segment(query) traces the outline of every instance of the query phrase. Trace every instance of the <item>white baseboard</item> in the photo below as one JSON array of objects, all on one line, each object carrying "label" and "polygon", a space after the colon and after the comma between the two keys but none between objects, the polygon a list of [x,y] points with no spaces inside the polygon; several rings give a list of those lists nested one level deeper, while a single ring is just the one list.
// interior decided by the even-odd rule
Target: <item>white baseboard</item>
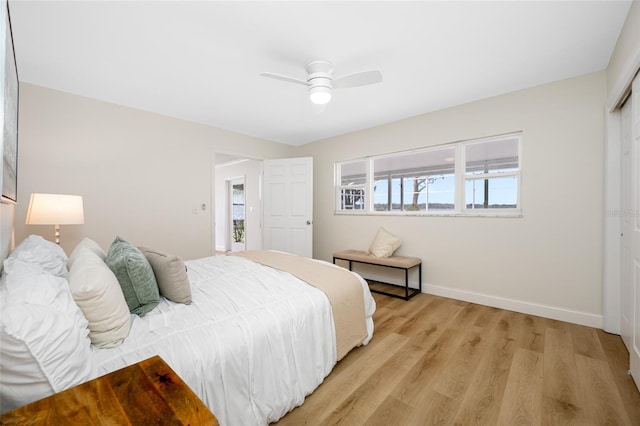
[{"label": "white baseboard", "polygon": [[455,289],[429,284],[423,284],[423,292],[435,295],[464,301],[498,308],[558,320],[601,329],[603,326],[603,316],[556,307],[500,297],[465,290]]}]

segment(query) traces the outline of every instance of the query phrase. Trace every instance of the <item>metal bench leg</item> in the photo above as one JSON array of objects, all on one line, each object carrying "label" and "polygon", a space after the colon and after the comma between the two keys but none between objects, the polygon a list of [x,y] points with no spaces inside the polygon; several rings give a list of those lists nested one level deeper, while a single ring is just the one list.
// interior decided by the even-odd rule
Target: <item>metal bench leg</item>
[{"label": "metal bench leg", "polygon": [[405,271],[405,300],[408,300],[409,298],[409,268],[406,268]]}]

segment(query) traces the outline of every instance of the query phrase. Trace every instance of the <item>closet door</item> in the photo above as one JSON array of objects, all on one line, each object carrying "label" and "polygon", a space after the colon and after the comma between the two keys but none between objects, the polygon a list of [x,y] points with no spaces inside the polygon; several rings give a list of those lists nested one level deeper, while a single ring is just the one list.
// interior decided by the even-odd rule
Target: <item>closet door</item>
[{"label": "closet door", "polygon": [[631,352],[632,344],[634,313],[632,253],[632,232],[633,226],[632,215],[626,213],[631,212],[633,199],[632,184],[632,157],[631,153],[632,139],[632,102],[630,97],[621,108],[621,146],[620,203],[620,278],[621,282],[620,295],[620,334],[627,348]]},{"label": "closet door", "polygon": [[630,172],[631,184],[630,183],[632,209],[629,213],[632,222],[631,237],[631,253],[633,293],[633,309],[632,344],[630,350],[630,369],[637,386],[640,388],[640,77],[637,75],[633,83],[631,98],[632,98],[631,131],[632,138],[631,145],[631,168]]}]

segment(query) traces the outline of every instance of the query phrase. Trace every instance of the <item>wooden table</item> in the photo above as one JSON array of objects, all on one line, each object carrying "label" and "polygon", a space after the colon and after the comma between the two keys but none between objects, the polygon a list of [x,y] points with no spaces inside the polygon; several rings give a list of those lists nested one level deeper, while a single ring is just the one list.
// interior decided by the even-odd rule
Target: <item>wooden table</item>
[{"label": "wooden table", "polygon": [[212,413],[172,369],[157,355],[146,360],[87,382],[6,413],[0,416],[0,424],[77,425],[101,424],[106,425],[219,425],[218,421]]}]

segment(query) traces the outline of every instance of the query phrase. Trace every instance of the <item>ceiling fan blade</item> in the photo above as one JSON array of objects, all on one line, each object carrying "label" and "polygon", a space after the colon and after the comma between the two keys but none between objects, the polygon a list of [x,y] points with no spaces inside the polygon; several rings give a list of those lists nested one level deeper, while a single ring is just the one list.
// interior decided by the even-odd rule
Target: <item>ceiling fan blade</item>
[{"label": "ceiling fan blade", "polygon": [[362,86],[377,83],[382,81],[382,73],[378,70],[371,70],[369,71],[359,72],[347,75],[337,78],[333,80],[333,88],[345,88]]},{"label": "ceiling fan blade", "polygon": [[307,82],[302,80],[301,80],[291,77],[281,75],[267,72],[264,72],[260,74],[261,76],[280,80],[293,83],[301,84],[307,86],[308,86]]}]

